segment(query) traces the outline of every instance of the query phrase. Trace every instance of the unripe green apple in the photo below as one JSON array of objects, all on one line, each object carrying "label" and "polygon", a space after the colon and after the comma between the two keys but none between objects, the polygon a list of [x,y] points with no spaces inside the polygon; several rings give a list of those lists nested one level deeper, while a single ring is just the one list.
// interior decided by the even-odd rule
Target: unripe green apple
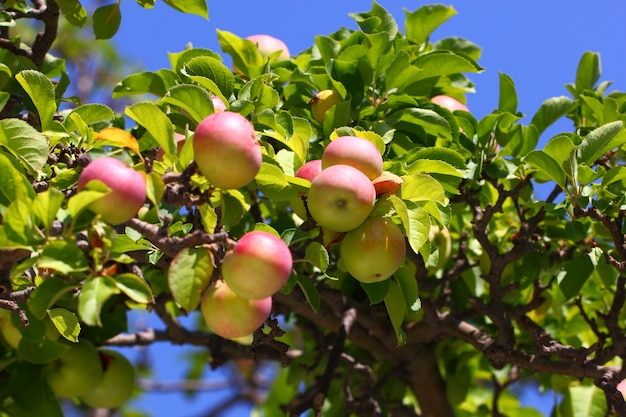
[{"label": "unripe green apple", "polygon": [[[295,173],[295,177],[302,178],[312,182],[315,177],[322,171],[321,159],[316,159],[307,162],[300,167]],[[295,214],[303,220],[307,220],[307,216],[306,209],[300,195],[290,201],[291,206]]]},{"label": "unripe green apple", "polygon": [[78,182],[78,191],[82,190],[91,180],[99,180],[111,189],[110,193],[90,204],[88,209],[100,215],[105,222],[115,225],[124,223],[134,217],[145,202],[146,196],[146,180],[142,174],[129,167],[119,160],[112,157],[103,157],[93,161],[82,170]]},{"label": "unripe green apple", "polygon": [[135,387],[135,370],[133,366],[125,356],[119,352],[111,349],[102,348],[98,350],[103,375],[98,385],[85,394],[78,397],[82,402],[94,408],[116,408],[123,404],[130,398]]},{"label": "unripe green apple", "polygon": [[343,232],[351,230],[359,226],[370,214],[374,206],[376,195],[375,189],[369,178],[359,170],[349,165],[333,165],[321,171],[312,182],[308,195],[307,202],[310,214],[319,226],[337,232]]},{"label": "unripe green apple", "polygon": [[431,98],[431,102],[432,102],[451,111],[460,110],[464,111],[469,112],[469,108],[464,104],[458,100],[452,97],[445,95],[438,95]]},{"label": "unripe green apple", "polygon": [[256,44],[258,49],[262,56],[267,57],[278,51],[281,51],[280,55],[278,56],[277,61],[288,60],[290,59],[290,53],[288,48],[286,44],[281,40],[277,38],[270,35],[264,34],[258,34],[256,35],[252,35],[245,38]]},{"label": "unripe green apple", "polygon": [[437,264],[436,269],[441,269],[449,259],[451,255],[452,249],[452,242],[449,230],[446,228],[442,229],[437,225],[433,225],[430,230],[429,239],[434,246],[437,247],[439,254],[439,259]]},{"label": "unripe green apple", "polygon": [[342,100],[341,95],[337,91],[328,89],[329,90],[323,90],[314,95],[310,102],[311,104],[311,109],[313,117],[319,122],[322,123],[324,120],[325,115],[328,110]]},{"label": "unripe green apple", "polygon": [[250,300],[240,296],[233,292],[224,281],[216,281],[207,291],[203,297],[201,304],[201,312],[204,319],[209,328],[216,334],[224,338],[229,339],[238,338],[249,335],[259,328],[267,319],[270,315],[272,307],[272,298],[268,297],[260,300]]},{"label": "unripe green apple", "polygon": [[44,365],[44,377],[52,391],[60,397],[69,398],[83,395],[96,387],[101,381],[103,374],[101,362],[98,351],[94,345],[84,339],[79,342],[71,345],[71,347],[52,362]]},{"label": "unripe green apple", "polygon": [[291,274],[292,264],[292,256],[288,247],[277,235],[264,231],[259,230],[246,233],[239,240],[233,250],[227,253],[221,266],[222,277],[232,291],[242,297],[254,300],[259,300],[271,296],[282,288]]},{"label": "unripe green apple", "polygon": [[383,159],[381,153],[373,143],[366,139],[354,136],[343,136],[335,139],[328,144],[324,150],[322,156],[322,169],[335,165],[349,165],[361,171],[371,180],[373,180],[381,175],[383,170]]},{"label": "unripe green apple", "polygon": [[262,158],[261,150],[252,125],[246,118],[235,112],[225,111],[212,114],[206,117],[196,128],[193,139],[193,147],[196,162],[201,173],[214,186],[223,189],[233,189],[243,187],[253,180],[260,169]]},{"label": "unripe green apple", "polygon": [[340,244],[340,256],[347,271],[356,279],[364,283],[372,283],[382,281],[390,277],[403,263],[406,253],[406,245],[404,237],[399,227],[390,220],[382,217],[369,217],[361,226],[346,233]]}]

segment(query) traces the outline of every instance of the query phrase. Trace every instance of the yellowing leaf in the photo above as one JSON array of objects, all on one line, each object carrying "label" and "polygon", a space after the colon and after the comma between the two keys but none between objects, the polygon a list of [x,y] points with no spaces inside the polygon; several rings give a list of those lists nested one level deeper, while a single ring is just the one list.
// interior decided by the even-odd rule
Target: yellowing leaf
[{"label": "yellowing leaf", "polygon": [[138,141],[131,134],[124,130],[116,127],[110,127],[102,130],[96,136],[95,140],[103,140],[113,144],[128,148],[136,153],[143,159],[140,153]]}]

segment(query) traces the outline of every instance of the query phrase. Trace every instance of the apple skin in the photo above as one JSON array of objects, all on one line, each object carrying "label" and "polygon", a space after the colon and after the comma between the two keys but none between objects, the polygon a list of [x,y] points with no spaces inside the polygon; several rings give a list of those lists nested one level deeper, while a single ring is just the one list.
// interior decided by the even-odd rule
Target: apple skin
[{"label": "apple skin", "polygon": [[85,340],[79,342],[71,345],[71,347],[52,362],[44,365],[44,377],[52,391],[60,397],[69,398],[80,396],[85,394],[96,387],[101,381],[103,374],[99,353],[95,346],[91,343]]},{"label": "apple skin", "polygon": [[308,195],[307,202],[310,214],[319,226],[337,232],[345,232],[356,228],[368,217],[372,210],[375,202],[376,196],[375,188],[369,178],[359,170],[349,165],[333,165],[321,171],[312,182]]},{"label": "apple skin", "polygon": [[281,40],[270,35],[264,34],[255,34],[245,38],[256,44],[258,49],[262,56],[267,57],[278,51],[281,51],[280,55],[276,58],[277,61],[288,60],[290,59],[290,53],[288,48],[286,44]]},{"label": "apple skin", "polygon": [[[316,159],[307,162],[300,167],[295,173],[295,177],[302,178],[312,182],[315,177],[322,171],[322,163],[321,159]],[[301,196],[290,200],[290,204],[295,214],[303,220],[307,220],[307,214],[305,206],[302,200]]]},{"label": "apple skin", "polygon": [[338,92],[334,90],[324,90],[317,92],[313,97],[310,102],[311,106],[312,115],[318,122],[323,123],[326,112],[332,107],[341,101],[342,101],[342,98]]},{"label": "apple skin", "polygon": [[324,150],[322,156],[322,169],[335,165],[349,165],[360,170],[371,180],[373,180],[381,175],[383,170],[383,159],[381,153],[373,143],[366,139],[353,136],[343,136],[335,139],[328,144]]},{"label": "apple skin", "polygon": [[226,111],[227,107],[225,103],[217,96],[213,95],[212,94],[211,99],[215,113],[219,112]]},{"label": "apple skin", "polygon": [[105,222],[113,225],[122,224],[134,217],[145,202],[146,196],[146,181],[144,176],[119,160],[112,157],[103,157],[93,161],[82,170],[78,182],[78,191],[82,190],[91,180],[100,180],[111,189],[110,193],[89,205],[90,210],[100,215]]},{"label": "apple skin", "polygon": [[82,402],[94,408],[117,408],[130,398],[135,387],[135,369],[128,359],[121,353],[111,349],[102,348],[98,349],[103,375],[98,385],[87,393],[78,397]]},{"label": "apple skin", "polygon": [[403,263],[406,253],[406,245],[404,237],[399,227],[390,220],[382,217],[369,217],[362,225],[355,229],[346,233],[340,244],[340,255],[346,269],[357,280],[364,283],[372,283],[382,281],[390,277]]},{"label": "apple skin", "polygon": [[234,249],[225,256],[221,266],[222,277],[232,291],[242,297],[252,300],[259,300],[271,296],[282,288],[290,276],[293,263],[292,255],[288,247],[277,235],[264,231],[259,230],[246,233],[238,241]]},{"label": "apple skin", "polygon": [[224,281],[218,281],[205,292],[201,304],[201,312],[204,319],[209,328],[216,334],[227,339],[231,339],[243,337],[252,333],[260,327],[267,319],[270,315],[272,307],[272,298],[268,297],[260,300],[250,300],[240,296],[233,292]]},{"label": "apple skin", "polygon": [[439,252],[439,259],[436,267],[434,268],[437,270],[441,269],[447,262],[450,258],[452,251],[452,242],[450,233],[447,228],[442,229],[437,225],[432,225],[429,234],[429,239],[433,245],[437,247]]},{"label": "apple skin", "polygon": [[243,187],[252,181],[261,168],[262,154],[252,123],[236,112],[225,111],[212,114],[206,117],[196,128],[193,139],[193,147],[196,162],[200,171],[211,184],[218,188],[225,189],[234,189]]},{"label": "apple skin", "polygon": [[469,108],[464,104],[458,100],[452,97],[444,95],[438,95],[431,98],[431,102],[432,102],[451,111],[461,110],[469,112]]},{"label": "apple skin", "polygon": [[401,177],[388,171],[383,171],[380,176],[372,180],[372,182],[375,188],[377,198],[384,196],[393,195],[397,193],[404,181]]}]

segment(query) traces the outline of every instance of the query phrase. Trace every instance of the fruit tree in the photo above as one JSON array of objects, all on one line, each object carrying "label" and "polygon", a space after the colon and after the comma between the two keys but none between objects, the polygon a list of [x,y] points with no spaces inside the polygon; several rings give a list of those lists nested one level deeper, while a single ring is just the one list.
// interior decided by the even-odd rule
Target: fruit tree
[{"label": "fruit tree", "polygon": [[[72,78],[64,57],[51,53],[68,24],[81,28],[89,20],[97,39],[114,37],[121,18],[117,4],[100,6],[91,14],[76,0],[9,0],[0,9],[0,416],[59,417],[96,409],[126,412],[126,404],[141,393],[140,375],[150,370],[128,359],[121,348],[165,343],[202,348],[191,360],[190,379],[207,369],[235,364],[243,390],[258,388],[258,374],[272,377],[260,394],[245,397],[262,416],[540,416],[538,411],[520,406],[513,385],[535,383],[559,397],[553,415],[564,417],[626,415],[621,381],[626,379],[626,167],[626,93],[612,91],[601,79],[599,54],[585,52],[564,95],[547,99],[526,119],[519,109],[515,83],[501,73],[498,108],[478,119],[467,106],[465,94],[474,91],[472,76],[482,71],[479,46],[463,38],[430,39],[432,32],[456,12],[451,6],[429,5],[406,12],[403,31],[386,9],[374,1],[369,11],[353,14],[357,27],[314,38],[309,49],[296,53],[283,41],[267,35],[245,37],[219,29],[220,51],[191,47],[170,55],[171,67],[124,76],[111,92],[113,100],[126,100],[121,108],[69,95]],[[138,331],[129,330],[129,317],[136,311],[149,311],[161,324]],[[182,12],[206,15],[205,2],[169,0],[165,3]],[[572,129],[547,137],[546,130],[559,120],[569,120]],[[35,19],[42,31],[31,39],[19,34]]]}]

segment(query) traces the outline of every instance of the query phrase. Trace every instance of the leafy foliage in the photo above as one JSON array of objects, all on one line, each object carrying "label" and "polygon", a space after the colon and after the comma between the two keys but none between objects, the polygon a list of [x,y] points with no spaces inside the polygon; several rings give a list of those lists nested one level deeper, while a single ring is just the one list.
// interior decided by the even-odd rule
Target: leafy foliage
[{"label": "leafy foliage", "polygon": [[[57,400],[43,381],[42,368],[82,338],[99,345],[132,345],[168,341],[206,347],[214,366],[250,358],[282,364],[257,411],[261,415],[299,415],[308,410],[325,415],[390,415],[461,416],[538,415],[535,410],[521,409],[509,386],[532,380],[564,397],[553,413],[562,417],[624,415],[626,406],[617,385],[623,378],[626,250],[624,246],[626,95],[601,82],[600,59],[594,52],[582,55],[574,84],[567,85],[569,96],[548,98],[525,125],[512,78],[500,73],[499,108],[479,120],[468,111],[447,109],[429,100],[439,94],[460,99],[474,90],[471,75],[481,72],[479,47],[464,38],[429,40],[433,31],[456,13],[452,7],[433,5],[405,12],[405,35],[387,10],[374,2],[370,11],[353,15],[359,30],[342,29],[314,39],[314,45],[287,61],[262,55],[253,43],[223,30],[217,33],[222,52],[193,48],[170,54],[171,68],[128,75],[112,91],[113,98],[138,98],[121,112],[101,103],[81,103],[63,110],[68,77],[63,60],[20,48],[17,39],[7,39],[0,53],[0,270],[6,292],[0,299],[1,325],[17,328],[19,342],[13,347],[5,334],[0,365],[0,412],[12,416],[62,416]],[[310,183],[294,175],[305,162],[318,158],[331,139],[347,135],[369,139],[383,152],[385,170],[403,179],[398,192],[378,197],[373,213],[390,218],[403,230],[409,249],[404,263],[390,279],[372,284],[359,283],[346,271],[337,252],[341,236],[330,236],[310,218],[303,221],[293,214],[292,201],[305,195]],[[245,232],[262,229],[279,234],[296,259],[290,280],[274,298],[273,316],[248,340],[222,340],[201,324],[191,330],[181,326],[177,319],[197,310],[204,291],[218,278],[223,256]],[[212,96],[252,121],[263,153],[262,167],[253,182],[238,190],[214,188],[196,169],[192,139],[200,121],[215,111]],[[136,217],[122,225],[107,225],[89,207],[109,190],[97,187],[77,191],[78,175],[90,160],[105,155],[116,156],[146,176],[148,198]],[[50,2],[48,8],[35,9],[20,1],[1,5],[6,28],[28,13],[38,14],[49,26],[56,6],[72,25],[84,26],[88,15],[79,1]],[[140,335],[127,334],[129,311],[146,308],[161,317],[166,329]],[[119,24],[119,3],[100,7],[92,16],[96,38],[113,37]],[[318,122],[311,112],[317,91],[336,90],[342,98]],[[176,10],[207,16],[206,4],[194,1],[165,2]],[[573,130],[542,139],[548,127],[564,117],[571,121]],[[225,66],[222,53],[231,57],[236,69]],[[241,374],[258,370],[259,364],[242,367]],[[443,233],[444,246],[436,241],[435,232]],[[537,185],[553,187],[544,196]]]}]

